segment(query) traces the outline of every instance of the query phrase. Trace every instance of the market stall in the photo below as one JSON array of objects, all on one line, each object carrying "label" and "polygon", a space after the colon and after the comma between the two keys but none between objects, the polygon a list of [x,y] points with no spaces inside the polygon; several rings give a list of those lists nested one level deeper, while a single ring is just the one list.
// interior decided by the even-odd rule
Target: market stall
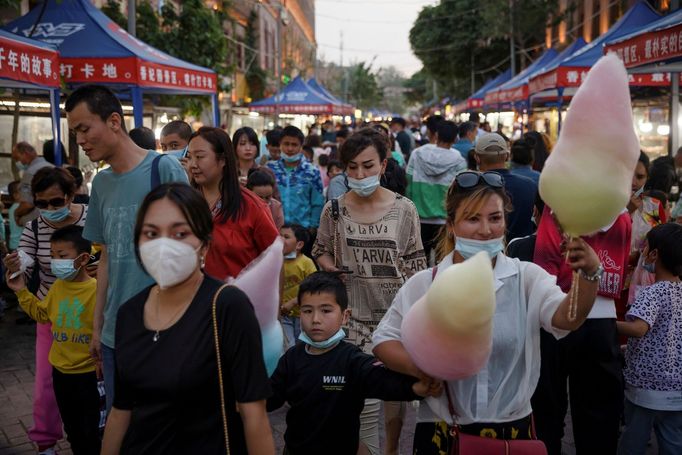
[{"label": "market stall", "polygon": [[23,16],[5,25],[3,29],[22,36],[31,36],[36,39],[56,46],[61,55],[60,75],[69,86],[90,83],[104,84],[116,91],[131,92],[135,127],[143,125],[143,93],[207,95],[211,97],[214,124],[219,125],[219,117],[217,93],[217,77],[214,71],[175,58],[148,45],[129,34],[87,0],[48,0],[46,5],[39,4]]}]

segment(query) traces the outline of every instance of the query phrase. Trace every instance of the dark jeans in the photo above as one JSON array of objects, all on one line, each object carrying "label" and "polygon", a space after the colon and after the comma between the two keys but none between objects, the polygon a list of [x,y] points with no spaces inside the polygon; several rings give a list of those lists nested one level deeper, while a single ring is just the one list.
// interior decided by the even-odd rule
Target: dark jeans
[{"label": "dark jeans", "polygon": [[619,433],[619,425],[624,400],[622,368],[623,364],[617,340],[616,319],[588,319],[580,328],[558,341],[550,334],[541,330],[541,372],[539,382],[531,401],[534,413],[538,438],[544,442],[550,455],[561,455],[561,441],[564,435],[564,423],[570,397],[571,415],[577,455],[590,454],[610,455],[616,453]]},{"label": "dark jeans", "polygon": [[101,444],[99,427],[100,419],[100,396],[97,386],[97,380],[95,372],[75,374],[63,374],[53,367],[53,385],[58,406],[71,449],[75,455],[82,455],[100,454]]},{"label": "dark jeans", "polygon": [[421,238],[428,265],[430,266],[433,265],[430,256],[432,250],[437,246],[438,236],[443,225],[422,223],[420,225],[421,234]]}]

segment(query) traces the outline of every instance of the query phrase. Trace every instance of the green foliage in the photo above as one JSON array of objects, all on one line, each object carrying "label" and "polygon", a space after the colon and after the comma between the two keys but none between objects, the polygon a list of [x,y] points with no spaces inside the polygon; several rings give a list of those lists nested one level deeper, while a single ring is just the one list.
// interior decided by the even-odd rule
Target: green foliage
[{"label": "green foliage", "polygon": [[350,101],[360,109],[365,110],[376,107],[382,97],[378,85],[376,76],[371,70],[371,63],[361,62],[351,66],[348,71],[348,84]]},{"label": "green foliage", "polygon": [[407,102],[411,104],[425,104],[434,97],[431,89],[432,85],[425,69],[421,69],[404,82],[404,87],[408,89],[405,95]]},{"label": "green foliage", "polygon": [[245,56],[246,68],[245,77],[249,90],[250,97],[253,99],[259,99],[264,98],[267,79],[267,72],[257,64],[257,55],[256,50],[258,47],[258,33],[257,29],[258,23],[258,10],[253,9],[250,14],[247,23],[244,40],[245,48]]},{"label": "green foliage", "polygon": [[[414,85],[410,98],[426,94],[426,88],[417,89],[426,76],[436,81],[440,93],[430,95],[439,96],[445,94],[463,98],[471,94],[472,60],[475,81],[480,82],[496,75],[509,67],[509,0],[491,0],[484,2],[476,0],[443,0],[437,5],[423,7],[410,32],[410,43],[414,53],[422,61],[424,73],[410,83]],[[548,17],[556,10],[556,0],[513,0],[514,36],[516,48],[527,51],[518,53],[517,58],[526,63],[531,55],[527,48],[542,44]]]},{"label": "green foliage", "polygon": [[0,0],[0,8],[7,8],[12,9],[18,11],[20,8],[21,0]]},{"label": "green foliage", "polygon": [[[210,10],[201,0],[186,0],[181,3],[181,9],[177,12],[173,2],[165,2],[160,16],[148,0],[138,2],[136,10],[136,34],[139,39],[173,56],[194,64],[213,69],[219,76],[228,74],[227,56],[228,48],[222,25],[224,17],[223,12]],[[179,106],[188,114],[199,115],[208,102],[205,96],[161,96],[161,102],[165,104]],[[115,0],[109,0],[103,11],[125,29],[127,21],[117,8],[114,8]],[[117,13],[123,18],[121,23]]]},{"label": "green foliage", "polygon": [[125,15],[121,12],[119,2],[115,0],[107,0],[107,2],[102,6],[101,11],[107,15],[111,19],[122,28],[127,29],[127,19]]}]

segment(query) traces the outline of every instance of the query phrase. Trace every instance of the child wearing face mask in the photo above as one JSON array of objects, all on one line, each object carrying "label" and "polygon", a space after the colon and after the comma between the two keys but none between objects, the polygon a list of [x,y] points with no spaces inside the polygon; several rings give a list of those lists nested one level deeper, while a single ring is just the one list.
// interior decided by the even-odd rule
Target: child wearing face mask
[{"label": "child wearing face mask", "polygon": [[308,276],[317,271],[315,264],[310,258],[302,254],[301,251],[309,237],[306,229],[299,225],[285,224],[279,231],[284,243],[283,253],[284,257],[284,284],[281,308],[282,324],[288,348],[293,346],[301,333],[300,320],[300,308],[298,298],[299,284]]},{"label": "child wearing face mask", "polygon": [[42,301],[27,290],[25,277],[21,273],[10,279],[10,272],[6,277],[8,286],[16,293],[20,305],[29,316],[40,323],[52,323],[53,342],[49,354],[49,360],[52,367],[53,387],[69,443],[74,455],[99,453],[101,444],[99,433],[100,409],[100,397],[97,386],[96,365],[88,350],[92,334],[96,291],[96,280],[88,276],[85,267],[90,259],[91,243],[82,237],[82,227],[71,225],[56,230],[50,238],[51,250],[51,271],[57,278]]},{"label": "child wearing face mask", "polygon": [[637,454],[645,452],[653,426],[657,436],[660,453],[682,453],[682,440],[679,435],[682,424],[682,283],[682,226],[675,223],[666,223],[653,228],[646,234],[647,244],[642,254],[644,268],[655,275],[655,283],[641,290],[626,316],[626,321],[617,321],[618,332],[629,337],[626,353],[625,385],[625,428],[621,436],[618,454]]},{"label": "child wearing face mask", "polygon": [[303,342],[288,350],[280,360],[270,380],[274,394],[267,402],[268,411],[276,410],[286,402],[291,406],[287,414],[287,427],[284,438],[286,444],[285,453],[294,454],[324,453],[329,455],[354,454],[358,451],[359,443],[360,415],[366,398],[407,401],[441,394],[441,383],[400,374],[384,368],[373,356],[363,353],[358,347],[343,341],[345,334],[341,326],[348,322],[349,313],[346,287],[336,274],[327,272],[316,272],[309,276],[299,285],[298,295],[301,311],[301,321],[302,331],[299,339]]}]

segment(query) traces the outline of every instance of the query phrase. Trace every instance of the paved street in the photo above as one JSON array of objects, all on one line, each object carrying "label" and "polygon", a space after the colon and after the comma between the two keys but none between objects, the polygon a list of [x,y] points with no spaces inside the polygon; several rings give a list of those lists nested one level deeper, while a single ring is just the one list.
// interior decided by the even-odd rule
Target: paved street
[{"label": "paved street", "polygon": [[[14,324],[17,314],[16,310],[10,310],[0,322],[0,455],[11,454],[23,454],[36,453],[26,434],[32,423],[31,407],[33,388],[34,360],[34,346],[35,326],[23,326]],[[407,421],[401,439],[401,454],[410,454],[415,417],[415,410],[411,405],[408,409]],[[283,445],[282,435],[285,429],[285,408],[270,415],[276,444],[279,454]],[[564,455],[571,455],[575,453],[571,437],[566,437],[564,445]],[[58,445],[58,453],[62,455],[71,454],[68,443],[62,440]],[[649,453],[655,453],[653,446]],[[383,434],[382,427],[379,434]]]}]

